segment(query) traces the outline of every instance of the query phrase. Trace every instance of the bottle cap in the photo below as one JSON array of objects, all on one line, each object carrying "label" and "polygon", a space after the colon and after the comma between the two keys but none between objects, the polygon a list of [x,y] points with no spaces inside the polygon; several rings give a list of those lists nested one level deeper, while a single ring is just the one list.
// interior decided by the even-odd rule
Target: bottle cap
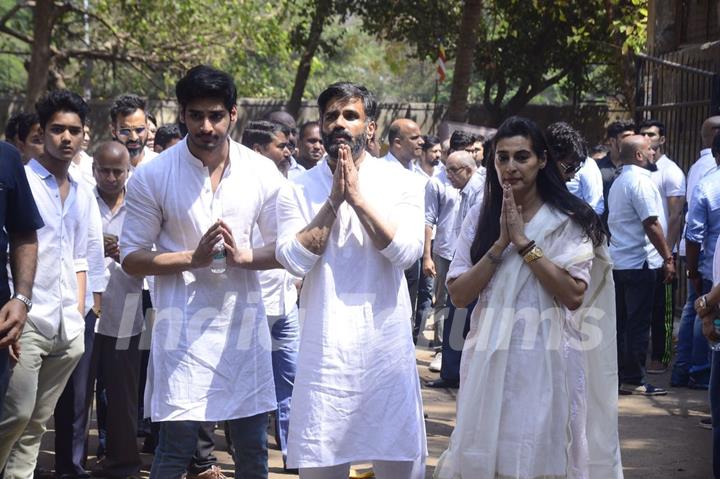
[{"label": "bottle cap", "polygon": [[715,326],[719,326],[720,328],[720,319],[715,319],[713,322],[713,323]]}]

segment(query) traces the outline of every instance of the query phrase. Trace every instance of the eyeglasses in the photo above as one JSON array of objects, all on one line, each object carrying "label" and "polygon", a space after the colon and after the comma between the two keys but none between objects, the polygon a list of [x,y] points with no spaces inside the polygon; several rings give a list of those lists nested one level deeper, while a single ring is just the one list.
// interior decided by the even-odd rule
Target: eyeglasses
[{"label": "eyeglasses", "polygon": [[123,128],[118,130],[118,136],[127,137],[134,131],[135,132],[137,136],[141,136],[146,130],[146,127],[138,127],[133,129],[129,128]]},{"label": "eyeglasses", "polygon": [[578,172],[582,167],[584,162],[581,162],[573,164],[568,164],[564,162],[558,162],[558,166],[559,166],[563,174],[569,175],[570,174],[574,174]]},{"label": "eyeglasses", "polygon": [[459,166],[457,167],[449,167],[445,169],[450,173],[455,174],[456,174],[465,169],[469,167],[467,166]]}]

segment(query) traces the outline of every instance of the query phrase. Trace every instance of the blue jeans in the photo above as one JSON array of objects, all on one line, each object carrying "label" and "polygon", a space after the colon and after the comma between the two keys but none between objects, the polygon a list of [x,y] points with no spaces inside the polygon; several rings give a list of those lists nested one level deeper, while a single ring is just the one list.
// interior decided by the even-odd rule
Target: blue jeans
[{"label": "blue jeans", "polygon": [[[154,479],[181,479],[192,459],[197,446],[199,430],[203,423],[195,421],[167,421],[160,423],[159,440],[152,465],[150,477]],[[235,479],[267,479],[268,475],[267,431],[268,413],[262,413],[255,416],[235,419],[228,421],[231,439],[234,445]]]},{"label": "blue jeans", "polygon": [[720,352],[711,352],[711,360],[712,364],[710,377],[709,390],[709,394],[711,410],[713,439],[713,472],[715,478],[720,478]]},{"label": "blue jeans", "polygon": [[442,354],[440,377],[444,380],[451,383],[457,383],[460,379],[460,368],[464,341],[469,331],[470,316],[478,300],[473,301],[466,309],[459,309],[460,313],[465,312],[464,317],[463,314],[456,314],[457,310],[448,297],[448,308],[447,315],[444,319],[443,331]]},{"label": "blue jeans", "polygon": [[284,459],[287,455],[287,442],[291,405],[291,399],[296,371],[296,367],[299,343],[298,307],[294,304],[292,309],[284,316],[268,316],[272,340],[272,363],[276,396],[278,407],[276,415],[276,438]]},{"label": "blue jeans", "polygon": [[[706,384],[710,367],[709,360],[709,345],[702,333],[702,320],[695,314],[694,303],[698,296],[689,280],[687,286],[687,301],[683,308],[678,336],[676,357],[671,376],[671,386],[686,386],[691,378],[699,384]],[[708,280],[703,280],[703,294],[709,292],[712,287],[712,282]]]}]

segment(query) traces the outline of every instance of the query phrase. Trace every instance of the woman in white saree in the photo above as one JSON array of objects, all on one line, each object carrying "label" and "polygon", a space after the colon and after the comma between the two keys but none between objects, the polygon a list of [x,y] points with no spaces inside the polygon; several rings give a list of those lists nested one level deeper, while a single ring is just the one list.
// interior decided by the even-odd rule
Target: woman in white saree
[{"label": "woman in white saree", "polygon": [[591,208],[568,192],[540,129],[529,120],[513,117],[502,123],[494,140],[494,167],[489,166],[483,204],[475,206],[466,217],[447,278],[449,295],[456,306],[462,308],[477,298],[463,352],[456,428],[434,474],[437,479],[538,478],[616,479],[622,477],[617,429],[617,376],[614,295],[610,263],[602,224]]}]

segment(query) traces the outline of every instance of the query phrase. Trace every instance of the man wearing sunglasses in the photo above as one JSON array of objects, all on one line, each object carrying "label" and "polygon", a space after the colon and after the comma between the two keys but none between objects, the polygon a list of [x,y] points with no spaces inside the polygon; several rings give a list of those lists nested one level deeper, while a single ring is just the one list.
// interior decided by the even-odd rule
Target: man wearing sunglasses
[{"label": "man wearing sunglasses", "polygon": [[550,125],[546,131],[546,136],[550,150],[557,160],[561,174],[565,180],[569,191],[592,207],[599,216],[604,212],[603,189],[602,175],[595,161],[588,161],[586,144],[579,132],[566,123],[558,122]]},{"label": "man wearing sunglasses", "polygon": [[131,172],[140,164],[157,156],[154,152],[146,148],[148,137],[148,126],[145,100],[134,94],[123,94],[115,99],[110,109],[111,131],[114,140],[120,142],[127,148],[130,158]]}]

